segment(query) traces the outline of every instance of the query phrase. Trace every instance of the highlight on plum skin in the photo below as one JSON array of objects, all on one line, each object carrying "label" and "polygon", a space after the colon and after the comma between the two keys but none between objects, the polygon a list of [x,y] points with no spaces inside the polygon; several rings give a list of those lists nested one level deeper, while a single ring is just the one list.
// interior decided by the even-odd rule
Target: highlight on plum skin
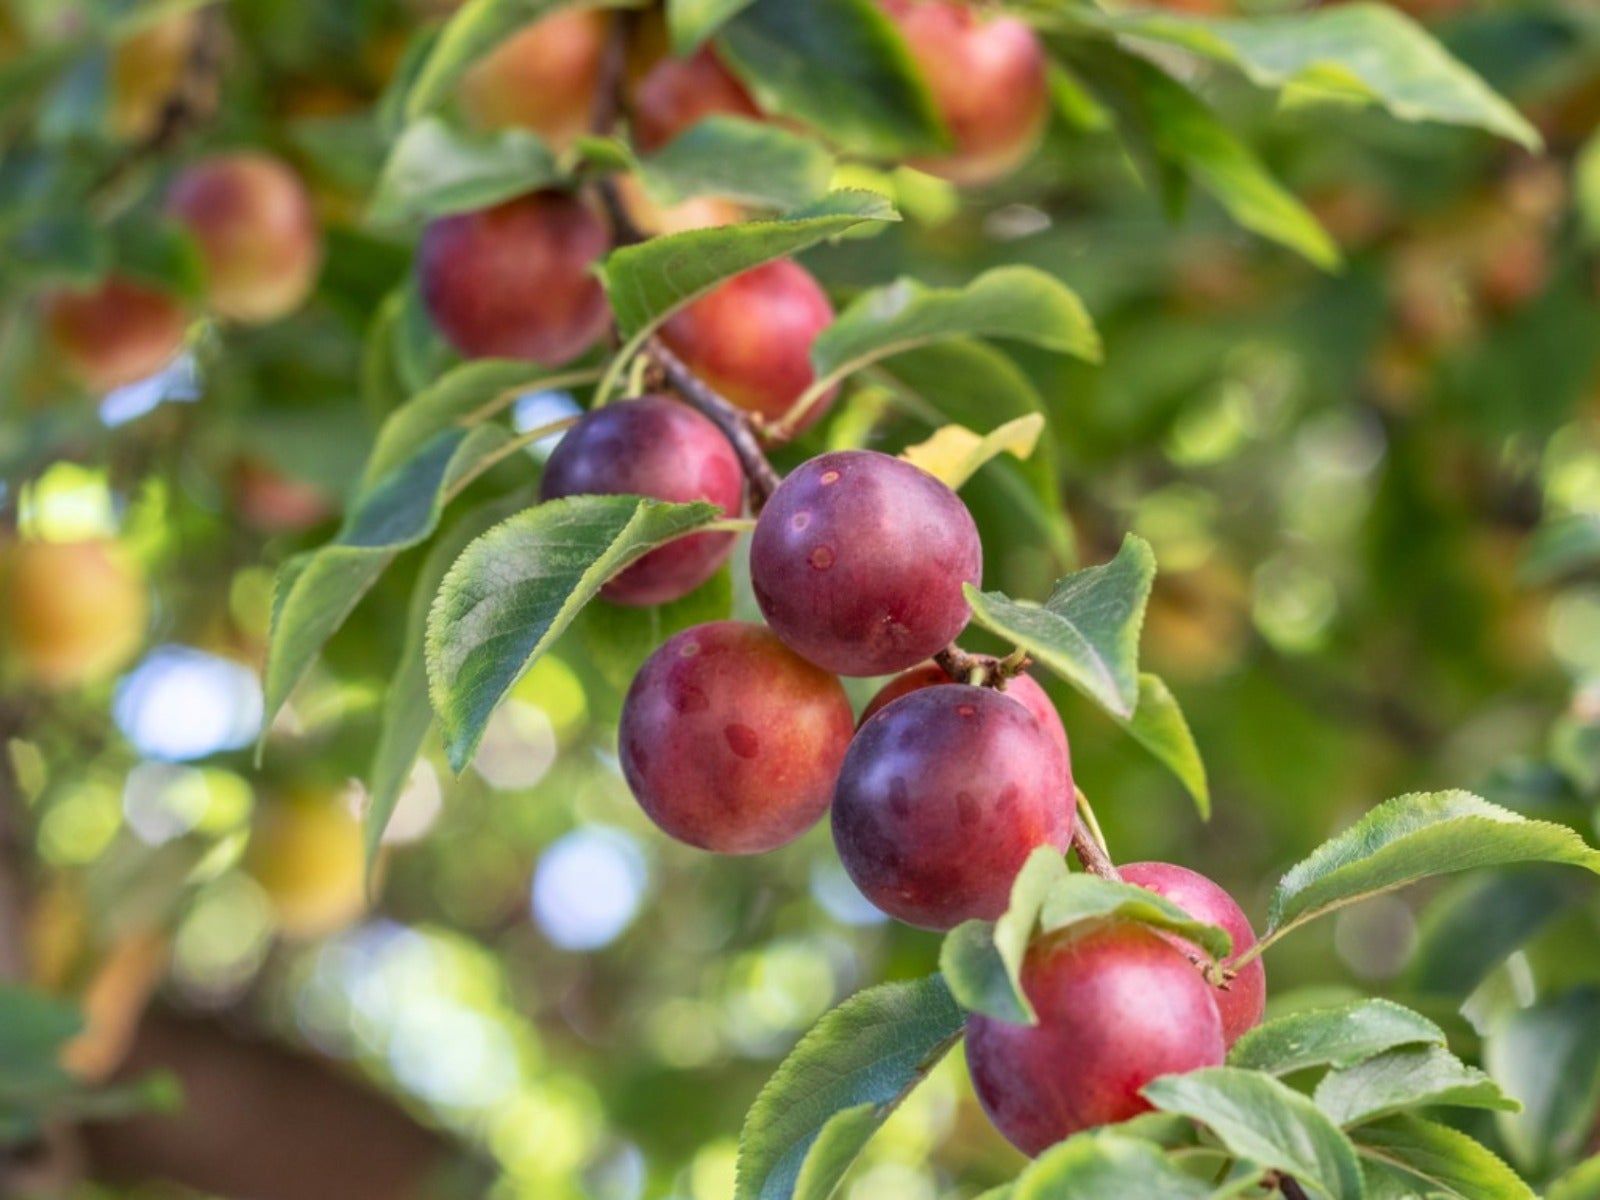
[{"label": "highlight on plum skin", "polygon": [[968,1016],[965,1052],[973,1084],[984,1110],[1001,1133],[1025,1154],[1033,1155],[1083,1129],[1125,1120],[1151,1109],[1139,1091],[1156,1077],[1222,1064],[1226,1052],[1221,1020],[1211,988],[1187,956],[1147,926],[1126,921],[1082,924],[1035,941],[1024,959],[1020,982],[1037,1015],[1037,1025],[1014,1024],[978,1014]]},{"label": "highlight on plum skin", "polygon": [[1048,121],[1050,104],[1046,54],[1035,33],[1023,22],[1014,18],[982,15],[968,5],[947,0],[880,0],[880,5],[895,22],[931,92],[934,106],[948,129],[954,147],[946,154],[921,160],[915,165],[962,185],[987,185],[1010,173],[1035,151]]},{"label": "highlight on plum skin", "polygon": [[[772,423],[784,417],[815,379],[810,356],[815,337],[833,321],[834,311],[826,293],[807,270],[791,260],[778,259],[738,274],[683,308],[664,323],[660,334],[669,347],[710,386],[740,408]],[[809,429],[829,408],[838,393],[836,387],[817,399],[795,431]]]},{"label": "highlight on plum skin", "polygon": [[592,206],[570,193],[544,191],[524,195],[483,210],[439,218],[425,229],[417,254],[418,281],[424,305],[440,333],[466,358],[505,357],[559,367],[588,350],[610,325],[609,307],[594,267],[610,248],[610,235],[604,220]]},{"label": "highlight on plum skin", "polygon": [[[1231,958],[1241,954],[1256,944],[1256,935],[1246,915],[1230,894],[1204,875],[1179,865],[1159,862],[1138,862],[1118,867],[1123,879],[1165,897],[1196,919],[1222,927],[1232,938]],[[1264,962],[1258,957],[1240,969],[1225,987],[1217,986],[1214,996],[1223,1022],[1225,1041],[1229,1046],[1261,1021],[1265,1009],[1266,983]],[[1203,952],[1182,938],[1166,934],[1171,942],[1192,956]]]},{"label": "highlight on plum skin", "polygon": [[[541,500],[584,494],[640,495],[676,503],[706,500],[736,517],[742,507],[744,480],[738,459],[725,437],[709,419],[670,396],[658,393],[615,403],[590,411],[561,439],[547,463],[541,485]],[[735,539],[732,533],[713,532],[683,536],[649,552],[604,586],[602,596],[616,603],[637,606],[664,604],[680,598],[707,580],[726,561]]]},{"label": "highlight on plum skin", "polygon": [[973,519],[960,499],[939,480],[905,461],[872,451],[855,450],[822,454],[789,474],[762,510],[751,544],[751,580],[762,614],[784,643],[820,666],[844,676],[887,675],[913,666],[947,646],[966,624],[971,613],[961,587],[981,580],[982,548]]},{"label": "highlight on plum skin", "polygon": [[[1006,680],[1000,694],[1019,703],[1031,713],[1061,752],[1070,772],[1071,753],[1066,731],[1055,706],[1043,688],[1031,675],[1024,673]],[[857,728],[894,700],[927,687],[955,684],[963,681],[952,680],[943,667],[931,662],[913,668],[893,678],[876,693],[863,710]]]},{"label": "highlight on plum skin", "polygon": [[970,918],[994,919],[1005,911],[1014,878],[1032,851],[1046,844],[1066,853],[1075,823],[1070,772],[1057,747],[1026,708],[991,689],[959,685],[918,689],[886,706],[859,729],[840,772],[832,816],[835,844],[846,871],[865,896],[887,914],[922,928],[946,930]]},{"label": "highlight on plum skin", "polygon": [[826,813],[854,724],[847,696],[838,679],[798,657],[760,625],[725,620],[693,627],[672,637],[652,654],[636,677],[625,700],[619,730],[619,754],[625,778],[645,813],[668,835],[690,845],[725,854],[754,854],[778,848],[806,832]]}]

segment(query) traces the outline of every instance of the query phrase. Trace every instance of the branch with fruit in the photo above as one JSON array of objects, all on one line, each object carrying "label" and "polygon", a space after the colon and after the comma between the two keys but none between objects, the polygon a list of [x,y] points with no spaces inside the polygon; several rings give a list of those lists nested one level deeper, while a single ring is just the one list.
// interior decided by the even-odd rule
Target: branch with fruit
[{"label": "branch with fruit", "polygon": [[[266,671],[267,727],[362,600],[405,550],[430,545],[381,716],[366,836],[373,857],[431,722],[457,772],[471,764],[495,712],[536,662],[598,606],[649,631],[617,723],[618,765],[639,807],[667,838],[716,854],[777,851],[827,819],[843,871],[881,913],[942,936],[937,974],[859,992],[803,1038],[754,1103],[740,1145],[739,1199],[828,1196],[872,1133],[959,1040],[992,1124],[1034,1160],[1000,1196],[1235,1196],[1524,1195],[1527,1186],[1434,1108],[1514,1109],[1498,1082],[1455,1057],[1433,1020],[1383,1000],[1267,1017],[1266,951],[1292,931],[1345,905],[1460,868],[1552,861],[1600,873],[1600,856],[1574,832],[1454,791],[1407,796],[1380,805],[1283,875],[1261,934],[1217,883],[1175,862],[1115,863],[1072,763],[1097,711],[1151,754],[1208,816],[1212,794],[1196,740],[1171,689],[1140,666],[1140,634],[1155,575],[1154,552],[1134,535],[1107,561],[1077,569],[1042,397],[996,342],[1096,363],[1100,336],[1079,295],[1045,270],[1000,265],[953,287],[902,279],[857,288],[842,306],[798,256],[883,233],[931,193],[946,203],[1024,172],[1054,119],[1107,129],[1153,161],[1158,185],[1205,188],[1236,222],[1326,268],[1339,261],[1335,242],[1191,85],[1207,69],[1301,100],[1326,81],[1405,118],[1470,126],[1531,145],[1528,123],[1421,29],[1389,9],[1340,5],[1246,22],[1037,2],[976,6],[941,0],[829,0],[667,5],[659,29],[635,5],[472,0],[413,42],[374,118],[386,157],[366,217],[410,267],[371,325],[374,410],[384,414],[338,534],[279,573]],[[305,299],[323,254],[303,185],[277,158],[230,152],[187,165],[161,193],[168,242],[124,236],[94,284],[42,292],[43,331],[64,365],[96,393],[142,379],[186,345],[198,312],[238,327],[274,321]],[[962,488],[1000,477],[1058,580],[1040,601],[984,589],[985,545]],[[30,671],[42,687],[102,674],[132,647],[56,645],[37,637]],[[34,550],[32,572],[101,574],[74,604],[133,605],[109,556]],[[879,402],[927,426],[925,440],[892,445],[856,414]],[[14,590],[22,620],[51,625],[55,585]],[[508,424],[524,396],[570,400],[562,415]],[[1045,681],[1092,714],[1070,736]],[[844,680],[877,681],[858,718]],[[212,46],[195,42],[178,59],[213,66]],[[733,601],[733,571],[748,572],[748,602]],[[445,512],[459,502],[469,515],[441,534]]]}]

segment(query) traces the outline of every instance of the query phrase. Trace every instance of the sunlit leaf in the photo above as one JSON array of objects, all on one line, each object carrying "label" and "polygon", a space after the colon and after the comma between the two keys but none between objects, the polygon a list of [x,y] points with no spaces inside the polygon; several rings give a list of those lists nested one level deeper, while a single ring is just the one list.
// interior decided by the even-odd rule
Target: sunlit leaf
[{"label": "sunlit leaf", "polygon": [[925,1077],[961,1035],[965,1017],[938,975],[914,982],[885,984],[859,993],[824,1016],[780,1065],[749,1111],[740,1139],[736,1199],[746,1200],[826,1200],[859,1150],[910,1090]]},{"label": "sunlit leaf", "polygon": [[1014,419],[982,436],[958,425],[942,426],[931,438],[905,449],[900,456],[942,481],[953,490],[958,490],[985,464],[1004,453],[1022,460],[1031,455],[1045,426],[1044,417],[1036,414]]},{"label": "sunlit leaf", "polygon": [[1312,1009],[1275,1018],[1246,1032],[1231,1049],[1228,1064],[1284,1076],[1314,1066],[1350,1067],[1382,1052],[1405,1046],[1445,1044],[1445,1034],[1432,1021],[1392,1001],[1371,998],[1332,1008]]}]

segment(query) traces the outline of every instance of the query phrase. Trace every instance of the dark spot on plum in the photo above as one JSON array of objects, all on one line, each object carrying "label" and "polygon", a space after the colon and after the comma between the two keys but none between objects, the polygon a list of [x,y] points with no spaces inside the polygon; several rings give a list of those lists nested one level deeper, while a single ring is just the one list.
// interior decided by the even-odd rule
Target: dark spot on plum
[{"label": "dark spot on plum", "polygon": [[755,730],[744,724],[730,724],[724,727],[724,735],[731,750],[741,758],[750,759],[757,756],[761,742]]}]

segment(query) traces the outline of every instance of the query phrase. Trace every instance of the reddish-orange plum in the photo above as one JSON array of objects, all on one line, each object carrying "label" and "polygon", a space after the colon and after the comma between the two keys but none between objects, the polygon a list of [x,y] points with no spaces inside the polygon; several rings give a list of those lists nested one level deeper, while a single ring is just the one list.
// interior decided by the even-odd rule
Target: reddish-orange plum
[{"label": "reddish-orange plum", "polygon": [[168,195],[168,210],[191,231],[197,242],[206,265],[209,303],[226,318],[257,324],[282,317],[302,304],[314,286],[321,262],[321,238],[310,196],[297,174],[279,159],[251,152],[216,156],[190,166],[177,177]]},{"label": "reddish-orange plum", "polygon": [[[667,395],[654,394],[594,409],[561,439],[547,464],[541,486],[542,499],[585,494],[641,495],[673,502],[710,501],[729,515],[737,515],[742,505],[743,475],[731,445],[710,420]],[[601,595],[617,603],[639,606],[662,604],[682,597],[709,578],[727,558],[734,538],[731,533],[699,533],[674,540],[650,552],[605,585]]]},{"label": "reddish-orange plum", "polygon": [[89,290],[59,290],[44,297],[42,308],[47,340],[71,373],[92,390],[102,392],[143,379],[166,366],[183,344],[188,322],[184,308],[172,297],[127,278],[113,275]]},{"label": "reddish-orange plum", "polygon": [[[1232,937],[1232,956],[1238,956],[1256,944],[1256,935],[1242,909],[1223,888],[1199,873],[1177,865],[1158,862],[1140,862],[1119,867],[1124,880],[1161,895],[1198,920],[1223,928]],[[1265,1008],[1266,986],[1264,964],[1259,957],[1243,967],[1227,985],[1216,989],[1215,1000],[1222,1020],[1225,1041],[1230,1047],[1241,1035],[1260,1022]],[[1188,954],[1202,953],[1184,939],[1170,939]]]},{"label": "reddish-orange plum", "polygon": [[549,13],[518,31],[473,65],[461,79],[459,95],[462,110],[472,124],[487,129],[518,127],[534,131],[555,149],[564,150],[589,130],[608,36],[608,18],[603,12],[582,8]]},{"label": "reddish-orange plum", "polygon": [[983,551],[973,519],[958,497],[938,479],[905,461],[872,451],[840,451],[817,456],[790,473],[763,508],[751,543],[751,579],[756,598],[767,621],[787,645],[817,664],[840,675],[881,675],[907,669],[947,646],[971,616],[961,585],[980,582]]},{"label": "reddish-orange plum", "polygon": [[916,164],[931,172],[963,185],[987,184],[1011,172],[1035,150],[1049,117],[1049,99],[1046,56],[1034,32],[1015,18],[983,16],[967,4],[941,0],[880,0],[884,9],[896,23],[925,79],[954,144],[951,153]]},{"label": "reddish-orange plum", "polygon": [[[1030,675],[1022,674],[1007,681],[1001,694],[1020,703],[1031,713],[1061,752],[1070,769],[1070,749],[1066,733],[1058,712],[1046,692]],[[946,671],[936,663],[927,663],[902,673],[887,683],[877,692],[864,709],[859,723],[863,724],[880,710],[896,699],[926,687],[954,684]]]},{"label": "reddish-orange plum", "polygon": [[609,234],[601,217],[578,197],[558,192],[538,192],[480,211],[441,218],[428,225],[418,251],[419,286],[427,311],[445,338],[464,356],[517,358],[551,366],[567,363],[592,346],[608,326],[609,313],[602,287],[592,268],[609,247]]},{"label": "reddish-orange plum", "polygon": [[[817,335],[833,321],[834,311],[824,291],[806,269],[789,260],[775,260],[737,275],[675,313],[662,327],[661,338],[701,378],[738,407],[773,422],[785,415],[815,378],[809,354]],[[810,408],[799,429],[807,428],[823,415],[837,394],[833,388]]]},{"label": "reddish-orange plum", "polygon": [[920,927],[944,930],[970,918],[994,919],[1005,910],[1014,878],[1033,849],[1049,844],[1064,853],[1070,842],[1075,818],[1069,771],[1060,751],[1026,708],[993,690],[964,684],[919,689],[889,704],[860,727],[840,770],[832,816],[835,845],[850,877],[869,900],[891,916]]},{"label": "reddish-orange plum", "polygon": [[669,639],[649,658],[633,682],[625,702],[619,730],[619,751],[624,775],[643,809],[660,828],[681,842],[721,853],[750,854],[778,848],[808,830],[826,811],[854,724],[849,703],[839,680],[798,657],[761,626],[729,621],[696,626]]},{"label": "reddish-orange plum", "polygon": [[731,74],[708,46],[687,58],[663,57],[642,76],[632,96],[633,134],[640,149],[649,153],[708,117],[719,114],[757,119],[762,114],[742,84]]},{"label": "reddish-orange plum", "polygon": [[1221,1064],[1226,1049],[1212,989],[1186,955],[1144,925],[1089,922],[1038,941],[1028,950],[1021,973],[1021,984],[1038,1017],[1036,1026],[1013,1024],[978,1014],[968,1017],[966,1055],[975,1090],[992,1123],[1019,1149],[1032,1156],[1080,1130],[1129,1119],[1152,1107],[1139,1093],[1154,1078]]}]

